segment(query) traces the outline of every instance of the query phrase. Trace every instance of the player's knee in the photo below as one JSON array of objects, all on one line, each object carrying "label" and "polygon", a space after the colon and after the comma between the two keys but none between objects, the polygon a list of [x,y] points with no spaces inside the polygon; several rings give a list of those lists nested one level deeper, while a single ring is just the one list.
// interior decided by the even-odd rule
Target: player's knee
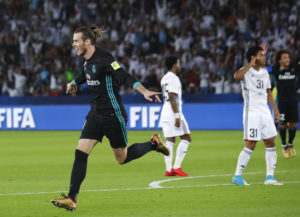
[{"label": "player's knee", "polygon": [[253,151],[254,150],[256,146],[256,142],[254,141],[245,141],[245,147]]},{"label": "player's knee", "polygon": [[275,147],[275,142],[273,137],[272,139],[268,139],[264,140],[264,141],[266,148],[270,148]]},{"label": "player's knee", "polygon": [[289,128],[296,129],[297,127],[297,123],[289,123]]},{"label": "player's knee", "polygon": [[120,165],[124,165],[126,160],[126,157],[125,159],[123,158],[116,158],[116,159],[119,164]]},{"label": "player's knee", "polygon": [[115,156],[116,160],[118,163],[118,164],[122,165],[125,164],[126,159],[127,157],[122,155],[119,155]]},{"label": "player's knee", "polygon": [[191,136],[188,134],[185,135],[180,138],[183,140],[189,141],[187,142],[191,143],[192,139],[191,141]]},{"label": "player's knee", "polygon": [[167,141],[174,143],[176,142],[176,138],[174,137],[170,137],[166,139],[168,140]]},{"label": "player's knee", "polygon": [[287,125],[285,124],[280,124],[279,127],[281,129],[286,129],[287,127]]},{"label": "player's knee", "polygon": [[184,139],[187,140],[190,144],[191,142],[191,138],[186,138],[188,139]]}]

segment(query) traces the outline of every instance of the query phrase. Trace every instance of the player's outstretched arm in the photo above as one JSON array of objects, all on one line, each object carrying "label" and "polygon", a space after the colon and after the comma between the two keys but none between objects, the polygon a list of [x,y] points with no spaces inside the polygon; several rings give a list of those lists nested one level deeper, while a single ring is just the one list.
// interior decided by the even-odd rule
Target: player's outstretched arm
[{"label": "player's outstretched arm", "polygon": [[267,98],[268,102],[271,106],[274,112],[275,117],[275,121],[277,124],[280,120],[280,114],[278,109],[276,105],[272,94],[271,89],[267,89]]},{"label": "player's outstretched arm", "polygon": [[247,65],[243,67],[234,73],[234,79],[237,80],[242,80],[244,79],[244,75],[246,74],[249,69],[255,65],[256,57],[254,56],[251,57],[251,62]]},{"label": "player's outstretched arm", "polygon": [[145,99],[147,99],[147,100],[152,102],[154,100],[150,97],[154,96],[155,97],[155,101],[157,102],[161,102],[161,101],[158,95],[162,94],[160,93],[162,92],[156,92],[150,91],[147,89],[141,84],[139,84],[136,88],[136,90],[140,92],[140,93],[144,95]]}]

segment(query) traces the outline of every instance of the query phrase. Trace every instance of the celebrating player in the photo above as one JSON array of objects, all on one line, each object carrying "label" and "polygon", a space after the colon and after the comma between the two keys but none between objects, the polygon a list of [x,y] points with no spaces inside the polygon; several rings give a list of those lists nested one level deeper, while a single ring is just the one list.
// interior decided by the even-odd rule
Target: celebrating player
[{"label": "celebrating player", "polygon": [[[282,153],[285,158],[293,157],[296,156],[296,151],[293,145],[293,141],[295,137],[297,129],[298,116],[298,112],[297,91],[299,79],[299,71],[294,65],[290,64],[290,56],[288,51],[282,50],[277,53],[276,58],[276,65],[272,69],[272,77],[273,83],[277,88],[277,94],[278,106],[280,114],[279,130],[282,143]],[[286,135],[287,125],[288,127],[289,136],[288,145],[286,142]]]},{"label": "celebrating player", "polygon": [[50,200],[54,205],[72,211],[76,209],[77,196],[79,192],[80,186],[84,179],[86,174],[87,162],[88,157],[95,145],[105,136],[109,139],[110,145],[117,161],[121,164],[125,164],[144,155],[151,150],[155,150],[161,152],[165,155],[169,155],[169,151],[162,141],[158,134],[154,134],[150,141],[142,143],[136,143],[127,148],[128,141],[126,128],[127,116],[118,91],[121,84],[125,83],[140,92],[147,100],[152,101],[152,96],[159,102],[158,92],[153,92],[146,89],[130,75],[124,71],[110,53],[95,47],[97,37],[101,37],[101,29],[94,25],[90,26],[84,26],[77,29],[74,34],[73,39],[73,46],[77,55],[82,57],[83,63],[81,73],[72,82],[67,84],[67,93],[75,94],[78,86],[86,82],[89,90],[92,96],[91,105],[91,109],[86,117],[86,121],[81,134],[77,148],[75,152],[75,158],[71,175],[69,193],[61,199],[56,199]]},{"label": "celebrating player", "polygon": [[264,184],[269,185],[283,185],[274,178],[274,171],[276,167],[277,157],[274,140],[277,134],[274,122],[267,104],[268,102],[274,110],[276,123],[280,120],[279,112],[275,104],[271,91],[271,85],[269,75],[265,67],[266,58],[263,49],[257,46],[249,49],[247,53],[247,60],[250,63],[234,73],[234,78],[241,81],[244,101],[243,123],[244,127],[244,137],[245,147],[241,152],[238,159],[236,171],[233,177],[232,182],[238,185],[249,185],[243,178],[242,173],[248,163],[258,141],[263,140],[266,147],[265,157],[267,170]]},{"label": "celebrating player", "polygon": [[[166,145],[170,151],[170,155],[165,156],[165,161],[166,167],[165,176],[190,176],[181,170],[181,165],[183,160],[185,156],[191,140],[189,127],[182,112],[182,92],[181,83],[179,77],[177,76],[181,71],[179,60],[175,56],[171,56],[166,59],[165,64],[168,70],[169,70],[166,75],[164,75],[161,81],[161,85],[163,92],[164,103],[161,114],[162,127],[164,136],[167,140]],[[173,151],[176,136],[178,136],[182,139],[181,140],[177,148],[175,163],[172,169]]]}]

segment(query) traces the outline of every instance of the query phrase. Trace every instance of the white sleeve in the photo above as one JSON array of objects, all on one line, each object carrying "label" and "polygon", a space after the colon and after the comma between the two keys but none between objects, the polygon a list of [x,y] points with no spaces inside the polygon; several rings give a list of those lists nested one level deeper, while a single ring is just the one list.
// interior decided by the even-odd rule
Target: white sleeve
[{"label": "white sleeve", "polygon": [[173,78],[169,80],[168,85],[168,92],[177,93],[175,94],[180,94],[180,82],[178,78]]},{"label": "white sleeve", "polygon": [[271,86],[270,77],[268,73],[267,85],[266,83],[267,87],[266,85],[267,89],[271,89]]}]

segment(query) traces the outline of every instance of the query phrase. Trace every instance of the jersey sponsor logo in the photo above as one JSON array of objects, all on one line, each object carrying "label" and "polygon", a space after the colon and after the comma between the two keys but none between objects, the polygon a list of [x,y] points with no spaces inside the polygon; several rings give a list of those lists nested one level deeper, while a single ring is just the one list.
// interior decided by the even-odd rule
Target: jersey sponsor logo
[{"label": "jersey sponsor logo", "polygon": [[295,75],[291,74],[289,73],[291,72],[287,72],[283,75],[279,75],[279,80],[291,80],[295,79]]},{"label": "jersey sponsor logo", "polygon": [[92,71],[95,75],[96,71],[96,68],[94,64],[92,67]]},{"label": "jersey sponsor logo", "polygon": [[87,84],[90,86],[96,86],[100,85],[100,81],[98,80],[87,80]]},{"label": "jersey sponsor logo", "polygon": [[0,108],[0,129],[2,128],[6,128],[10,129],[10,128],[15,129],[22,128],[20,129],[29,128],[35,128],[35,123],[32,112],[30,108]]},{"label": "jersey sponsor logo", "polygon": [[120,67],[120,66],[117,61],[115,61],[111,63],[112,68],[115,70],[119,69]]}]

